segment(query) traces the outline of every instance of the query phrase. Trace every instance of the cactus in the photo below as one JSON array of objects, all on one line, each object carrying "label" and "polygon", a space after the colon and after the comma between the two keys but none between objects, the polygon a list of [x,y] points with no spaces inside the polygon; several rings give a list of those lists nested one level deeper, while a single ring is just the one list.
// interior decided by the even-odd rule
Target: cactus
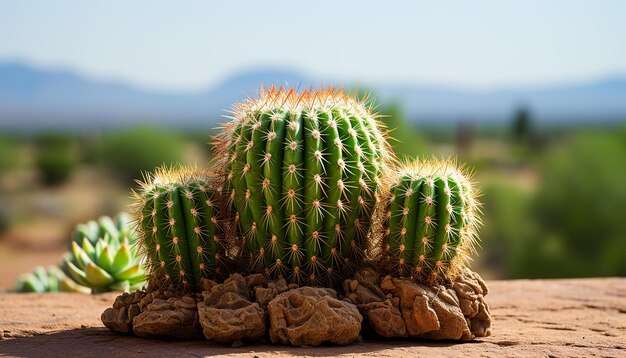
[{"label": "cactus", "polygon": [[79,224],[73,233],[70,252],[65,255],[62,267],[65,273],[80,285],[91,288],[93,292],[120,291],[127,291],[142,288],[146,277],[141,263],[138,258],[135,243],[136,239],[129,220],[130,216],[124,212],[113,218],[103,216],[96,221],[92,221],[85,224]]},{"label": "cactus", "polygon": [[68,277],[56,266],[50,266],[47,269],[41,266],[37,266],[32,273],[23,274],[17,279],[16,290],[18,292],[35,292],[39,293],[48,292],[67,292],[90,293],[92,289],[78,284]]},{"label": "cactus", "polygon": [[481,223],[479,205],[470,175],[451,161],[424,160],[412,163],[399,168],[395,175],[388,178],[388,190],[374,216],[380,218],[382,239],[373,241],[382,244],[381,253],[385,259],[391,272],[397,275],[411,277],[419,281],[428,283],[439,282],[453,275],[467,263],[477,241],[477,230]]},{"label": "cactus", "polygon": [[147,258],[150,271],[150,284],[158,286],[166,285],[186,291],[201,288],[201,279],[206,278],[212,279],[221,271],[226,259],[227,237],[221,223],[221,188],[201,169],[189,167],[177,169],[160,168],[147,178],[146,182],[140,184],[140,189],[134,192],[136,214],[143,252]]},{"label": "cactus", "polygon": [[230,202],[234,206],[241,233],[251,256],[252,271],[263,271],[273,276],[283,276],[294,282],[308,282],[312,284],[332,284],[347,275],[360,258],[364,239],[367,234],[379,184],[378,176],[390,160],[392,155],[381,127],[367,102],[359,100],[335,88],[298,92],[292,89],[262,88],[257,99],[249,99],[234,106],[232,121],[224,125],[224,129],[214,142],[216,157],[221,158]]}]

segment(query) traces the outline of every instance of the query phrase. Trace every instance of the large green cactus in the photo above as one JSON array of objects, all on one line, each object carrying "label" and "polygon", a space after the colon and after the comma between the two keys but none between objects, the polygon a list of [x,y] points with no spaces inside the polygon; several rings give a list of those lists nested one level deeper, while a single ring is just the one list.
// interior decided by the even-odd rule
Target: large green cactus
[{"label": "large green cactus", "polygon": [[66,254],[62,265],[63,271],[80,285],[90,288],[94,292],[117,291],[128,291],[140,288],[144,285],[146,278],[141,261],[137,255],[135,246],[136,237],[132,228],[129,214],[121,213],[114,218],[104,216],[95,221],[91,221],[85,224],[79,224],[72,235],[71,250]]},{"label": "large green cactus", "polygon": [[237,212],[240,228],[252,257],[252,269],[264,271],[275,276],[281,275],[294,281],[316,284],[331,284],[347,274],[361,253],[362,241],[368,231],[378,186],[378,175],[389,160],[391,155],[380,125],[366,103],[333,88],[311,91],[298,92],[281,88],[262,89],[257,99],[249,99],[235,106],[232,122],[228,123],[214,145],[218,157],[222,157],[231,199]]},{"label": "large green cactus", "polygon": [[150,283],[159,286],[166,285],[185,290],[199,289],[202,278],[213,279],[215,274],[220,271],[225,259],[226,239],[221,223],[221,199],[220,188],[209,178],[205,172],[197,168],[186,167],[178,169],[161,168],[154,172],[134,195],[136,200],[136,212],[142,247],[147,258],[150,269]]},{"label": "large green cactus", "polygon": [[393,273],[403,276],[409,276],[424,282],[436,282],[451,276],[466,263],[477,239],[477,230],[480,225],[479,206],[471,180],[455,163],[448,161],[427,160],[414,162],[399,169],[397,175],[389,177],[389,188],[375,215],[382,224],[382,253]]}]

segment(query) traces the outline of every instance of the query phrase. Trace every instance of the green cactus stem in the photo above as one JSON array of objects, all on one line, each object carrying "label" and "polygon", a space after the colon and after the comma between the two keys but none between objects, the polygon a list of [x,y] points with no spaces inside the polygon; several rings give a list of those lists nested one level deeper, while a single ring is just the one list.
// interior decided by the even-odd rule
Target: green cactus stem
[{"label": "green cactus stem", "polygon": [[222,226],[221,193],[213,180],[201,169],[189,167],[175,169],[162,168],[155,171],[145,183],[140,183],[141,188],[134,193],[136,213],[142,248],[147,259],[150,270],[150,283],[156,285],[166,285],[187,291],[199,288],[202,278],[213,279],[222,269],[226,256],[227,245],[225,231]]},{"label": "green cactus stem", "polygon": [[363,241],[368,231],[379,185],[378,175],[392,158],[382,127],[366,102],[360,101],[338,89],[330,88],[299,92],[291,89],[261,88],[258,99],[249,99],[236,105],[233,111],[233,121],[224,125],[224,130],[216,139],[214,146],[217,158],[224,158],[222,165],[227,179],[226,187],[237,215],[240,229],[247,248],[251,254],[251,269],[275,276],[283,276],[295,282],[317,284],[333,284],[348,275],[362,255]]},{"label": "green cactus stem", "polygon": [[398,170],[397,175],[389,177],[388,190],[374,217],[381,217],[382,228],[381,253],[387,262],[392,273],[401,276],[408,276],[423,282],[431,283],[446,279],[453,275],[468,262],[470,255],[475,252],[474,248],[478,239],[477,230],[481,226],[479,204],[476,198],[477,194],[469,175],[451,161],[424,160],[406,165]]},{"label": "green cactus stem", "polygon": [[119,291],[130,291],[141,288],[145,284],[146,276],[135,246],[136,238],[129,214],[121,213],[114,218],[104,216],[95,221],[91,221],[85,224],[79,224],[73,233],[70,252],[65,254],[62,266],[64,272],[80,285],[90,288],[94,292]]}]

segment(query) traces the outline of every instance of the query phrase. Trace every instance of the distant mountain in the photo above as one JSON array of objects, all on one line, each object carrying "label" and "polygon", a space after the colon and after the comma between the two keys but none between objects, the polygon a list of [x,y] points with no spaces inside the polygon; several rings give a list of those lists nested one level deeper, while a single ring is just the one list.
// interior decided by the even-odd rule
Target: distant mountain
[{"label": "distant mountain", "polygon": [[[199,125],[209,128],[222,121],[221,117],[233,103],[249,95],[253,95],[260,84],[271,85],[287,84],[304,88],[321,83],[333,83],[326,80],[313,80],[295,72],[266,70],[243,72],[229,78],[214,88],[191,94],[171,93],[139,89],[121,82],[91,80],[70,71],[39,69],[17,62],[0,63],[0,129],[36,130],[40,128],[67,128],[80,129],[101,128],[145,122],[181,127],[195,127]],[[453,123],[458,120],[473,120],[479,122],[501,122],[508,119],[515,108],[521,105],[528,106],[539,123],[546,124],[568,121],[614,121],[626,119],[626,77],[613,77],[593,82],[570,85],[530,88],[512,88],[489,91],[476,91],[433,86],[382,84],[370,86],[383,102],[396,101],[403,104],[409,118],[419,123]]]}]

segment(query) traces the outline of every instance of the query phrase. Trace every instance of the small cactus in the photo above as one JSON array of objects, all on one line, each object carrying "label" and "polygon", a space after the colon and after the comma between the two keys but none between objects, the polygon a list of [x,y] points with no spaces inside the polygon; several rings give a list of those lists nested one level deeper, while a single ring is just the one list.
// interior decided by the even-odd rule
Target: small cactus
[{"label": "small cactus", "polygon": [[146,278],[142,265],[137,255],[135,244],[136,239],[129,220],[130,216],[124,212],[112,218],[104,216],[95,221],[84,224],[79,224],[73,233],[70,252],[65,255],[62,267],[65,273],[79,284],[90,288],[95,292],[118,291],[128,291],[141,288]]},{"label": "small cactus", "polygon": [[480,212],[475,190],[468,174],[451,161],[424,160],[412,163],[400,168],[395,175],[388,178],[388,190],[375,215],[380,218],[382,239],[378,241],[381,245],[381,252],[391,272],[401,276],[408,276],[423,282],[434,283],[450,277],[466,264],[477,241],[477,230],[480,225]]},{"label": "small cactus", "polygon": [[217,158],[223,158],[222,167],[227,180],[226,190],[235,208],[240,229],[251,256],[252,271],[264,271],[273,276],[283,276],[295,282],[307,282],[313,284],[330,284],[338,282],[360,259],[364,239],[367,234],[379,184],[378,175],[386,166],[392,155],[379,122],[367,103],[334,88],[297,92],[295,89],[273,88],[261,88],[258,99],[249,99],[234,106],[232,122],[226,124],[214,144]]},{"label": "small cactus", "polygon": [[221,224],[221,187],[216,186],[202,169],[187,167],[176,169],[159,168],[144,183],[140,183],[141,189],[134,192],[136,213],[142,248],[147,259],[150,271],[150,283],[158,286],[167,285],[187,291],[200,288],[201,278],[213,279],[225,263],[227,246],[225,233]]},{"label": "small cactus", "polygon": [[88,294],[91,293],[91,289],[87,287],[78,284],[68,277],[56,266],[50,266],[47,269],[41,266],[37,266],[32,273],[23,274],[17,279],[16,290],[18,292],[35,292],[39,293],[50,292],[75,292]]}]

